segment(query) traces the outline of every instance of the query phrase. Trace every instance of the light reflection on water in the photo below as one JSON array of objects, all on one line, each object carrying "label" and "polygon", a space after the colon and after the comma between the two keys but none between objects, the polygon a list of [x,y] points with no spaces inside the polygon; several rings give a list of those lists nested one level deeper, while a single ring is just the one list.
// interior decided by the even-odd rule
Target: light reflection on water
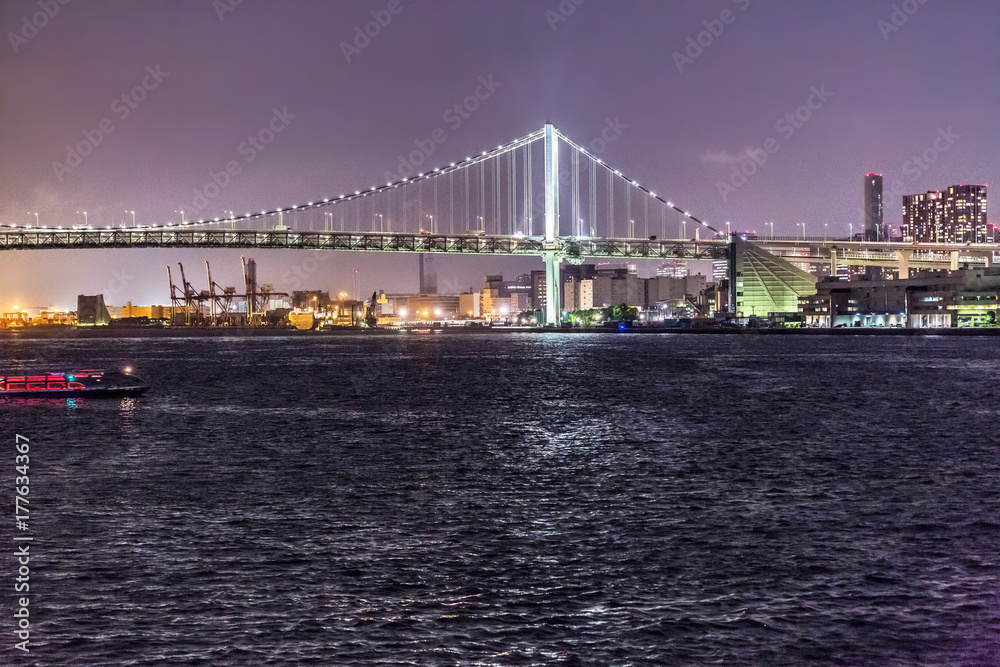
[{"label": "light reflection on water", "polygon": [[1000,468],[994,438],[1000,370],[993,340],[672,336],[465,335],[461,336],[143,340],[50,342],[0,341],[4,359],[45,359],[65,367],[130,365],[154,387],[143,398],[0,402],[0,433],[22,432],[32,438],[32,490],[41,498],[32,528],[45,538],[38,571],[40,652],[50,664],[157,664],[183,660],[220,664],[524,663],[607,664],[989,664],[1000,651],[1000,620],[997,615]]}]

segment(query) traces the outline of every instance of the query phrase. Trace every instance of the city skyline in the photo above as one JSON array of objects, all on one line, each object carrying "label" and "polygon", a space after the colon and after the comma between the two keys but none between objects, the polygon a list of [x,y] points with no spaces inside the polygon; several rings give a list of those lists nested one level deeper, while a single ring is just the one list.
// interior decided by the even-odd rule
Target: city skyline
[{"label": "city skyline", "polygon": [[[127,9],[115,4],[64,5],[41,21],[38,2],[7,2],[0,10],[7,43],[0,59],[0,100],[8,129],[0,141],[5,156],[0,181],[0,224],[82,224],[131,224],[220,215],[224,210],[274,208],[382,182],[386,175],[442,164],[509,140],[550,121],[608,161],[717,227],[759,230],[773,220],[775,234],[793,236],[803,221],[813,234],[845,235],[865,225],[858,175],[884,173],[885,225],[902,224],[902,196],[962,183],[988,184],[996,172],[998,92],[947,75],[959,68],[995,66],[995,57],[980,50],[999,22],[989,4],[841,3],[832,7],[788,7],[742,0],[674,6],[512,2],[499,5],[381,3],[296,4],[162,3]],[[128,286],[120,301],[162,303],[166,298],[164,264],[209,259],[227,285],[236,282],[235,251],[143,251],[7,253],[0,269],[0,308],[16,297],[30,305],[68,305],[76,299],[62,286],[78,283],[77,293],[107,293],[114,281]],[[355,269],[362,275],[360,292],[412,290],[418,273],[416,257],[337,254],[302,288],[331,289],[353,285]],[[443,286],[469,287],[488,273],[519,273],[538,268],[537,260],[478,258],[443,259],[438,271]],[[297,254],[262,251],[258,259],[277,285],[303,260]],[[961,29],[968,39],[945,49],[928,48],[938,35]],[[215,182],[219,195],[206,197],[206,185]]]}]

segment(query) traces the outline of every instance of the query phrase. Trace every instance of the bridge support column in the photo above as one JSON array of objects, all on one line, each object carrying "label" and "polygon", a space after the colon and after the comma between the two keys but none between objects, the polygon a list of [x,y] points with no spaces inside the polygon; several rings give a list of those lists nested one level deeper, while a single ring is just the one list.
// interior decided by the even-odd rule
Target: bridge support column
[{"label": "bridge support column", "polygon": [[560,261],[555,252],[550,251],[545,253],[544,258],[546,274],[546,312],[545,325],[557,327],[561,326],[561,295],[560,274]]},{"label": "bridge support column", "polygon": [[950,268],[954,271],[959,269],[959,251],[953,250],[950,255],[951,261]]},{"label": "bridge support column", "polygon": [[[553,124],[545,124],[544,129],[544,153],[545,235],[544,239],[547,244],[553,244],[557,241],[559,216],[558,138]],[[546,269],[546,325],[559,327],[561,323],[561,308],[560,261],[553,250],[546,250],[543,255]]]},{"label": "bridge support column", "polygon": [[912,254],[910,251],[898,250],[896,253],[898,264],[898,270],[899,278],[904,280],[909,278],[909,261]]},{"label": "bridge support column", "polygon": [[544,212],[545,220],[545,242],[554,242],[558,233],[559,209],[558,141],[554,126],[547,123],[544,127],[544,180],[545,208]]}]

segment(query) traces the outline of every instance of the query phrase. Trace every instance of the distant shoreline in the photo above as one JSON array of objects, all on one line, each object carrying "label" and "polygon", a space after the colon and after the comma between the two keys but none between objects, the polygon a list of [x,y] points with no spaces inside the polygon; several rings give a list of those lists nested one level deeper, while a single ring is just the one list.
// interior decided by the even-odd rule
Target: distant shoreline
[{"label": "distant shoreline", "polygon": [[935,336],[988,337],[1000,336],[1000,328],[942,328],[920,329],[888,328],[773,328],[715,328],[695,329],[638,327],[621,330],[613,328],[587,328],[581,327],[554,329],[507,327],[446,327],[434,329],[364,329],[357,327],[343,327],[327,329],[321,331],[263,327],[42,327],[0,330],[0,340],[89,339],[120,338],[152,338],[171,337],[175,338],[226,337],[288,337],[305,338],[365,334],[374,336],[403,335],[420,335],[439,332],[448,335],[471,335],[495,333],[558,334],[578,335],[607,333],[622,334],[744,335],[839,336]]}]

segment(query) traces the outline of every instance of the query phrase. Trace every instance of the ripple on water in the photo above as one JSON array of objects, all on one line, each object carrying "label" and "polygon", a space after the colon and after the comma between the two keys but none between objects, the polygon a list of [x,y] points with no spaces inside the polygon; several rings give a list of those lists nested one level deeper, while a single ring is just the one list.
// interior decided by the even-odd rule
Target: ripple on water
[{"label": "ripple on water", "polygon": [[1,423],[32,438],[33,580],[37,653],[49,664],[537,664],[993,664],[1000,662],[1000,615],[997,601],[1000,500],[994,398],[1000,374],[991,345],[971,339],[868,339],[797,337],[456,335],[428,337],[167,339],[0,341],[0,352],[16,366],[42,359],[77,366],[131,363],[154,387],[142,400],[0,404]]}]

